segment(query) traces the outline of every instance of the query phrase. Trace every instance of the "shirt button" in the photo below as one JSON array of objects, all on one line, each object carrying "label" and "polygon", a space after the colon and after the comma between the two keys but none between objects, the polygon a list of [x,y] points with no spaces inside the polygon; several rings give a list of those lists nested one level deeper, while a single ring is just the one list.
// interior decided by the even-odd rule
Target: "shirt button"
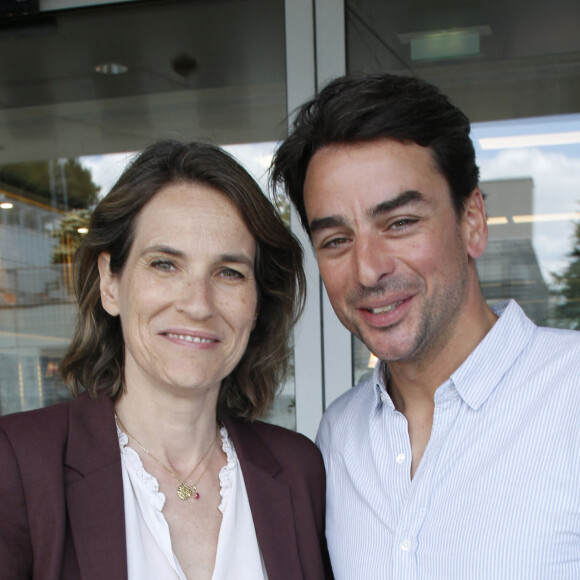
[{"label": "shirt button", "polygon": [[380,395],[381,400],[383,404],[387,404],[388,402],[388,397],[386,393],[382,392]]},{"label": "shirt button", "polygon": [[396,458],[396,462],[399,464],[403,464],[406,460],[406,455],[403,453],[399,453]]},{"label": "shirt button", "polygon": [[412,541],[409,539],[404,539],[400,544],[401,551],[402,550],[406,552],[410,551],[412,546]]}]

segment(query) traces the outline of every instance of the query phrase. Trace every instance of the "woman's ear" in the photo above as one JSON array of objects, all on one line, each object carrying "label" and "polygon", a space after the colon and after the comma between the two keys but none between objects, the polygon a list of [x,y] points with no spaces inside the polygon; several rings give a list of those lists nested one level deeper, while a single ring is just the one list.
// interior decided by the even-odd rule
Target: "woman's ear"
[{"label": "woman's ear", "polygon": [[98,258],[98,266],[100,277],[100,288],[101,300],[104,310],[112,316],[119,316],[118,295],[118,277],[111,273],[110,266],[110,254],[106,252],[102,252]]},{"label": "woman's ear", "polygon": [[488,233],[486,211],[482,191],[477,186],[465,201],[463,216],[462,226],[467,251],[470,258],[475,259],[480,257],[486,249],[488,237]]}]

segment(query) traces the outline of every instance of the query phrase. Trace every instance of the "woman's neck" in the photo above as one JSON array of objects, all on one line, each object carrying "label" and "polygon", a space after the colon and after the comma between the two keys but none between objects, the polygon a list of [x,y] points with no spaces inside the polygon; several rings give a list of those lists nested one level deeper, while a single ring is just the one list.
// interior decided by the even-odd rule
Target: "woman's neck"
[{"label": "woman's neck", "polygon": [[165,393],[143,393],[129,387],[116,402],[115,409],[125,428],[135,440],[161,461],[169,463],[174,469],[181,472],[185,471],[200,458],[216,436],[217,427],[216,406],[218,397],[199,396],[179,397],[170,396]]}]

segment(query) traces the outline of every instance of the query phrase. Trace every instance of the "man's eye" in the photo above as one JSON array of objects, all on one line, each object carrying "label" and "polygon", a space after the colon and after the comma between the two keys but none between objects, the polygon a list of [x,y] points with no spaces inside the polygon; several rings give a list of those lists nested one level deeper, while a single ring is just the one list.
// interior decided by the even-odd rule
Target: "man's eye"
[{"label": "man's eye", "polygon": [[417,219],[411,218],[401,218],[391,223],[389,227],[390,229],[399,230],[404,229],[410,226],[418,221]]},{"label": "man's eye", "polygon": [[167,260],[154,260],[151,264],[152,268],[165,272],[175,271],[176,267],[173,261]]},{"label": "man's eye", "polygon": [[338,237],[330,240],[324,243],[323,247],[330,248],[338,248],[344,246],[347,242],[348,244],[348,239],[344,237]]}]

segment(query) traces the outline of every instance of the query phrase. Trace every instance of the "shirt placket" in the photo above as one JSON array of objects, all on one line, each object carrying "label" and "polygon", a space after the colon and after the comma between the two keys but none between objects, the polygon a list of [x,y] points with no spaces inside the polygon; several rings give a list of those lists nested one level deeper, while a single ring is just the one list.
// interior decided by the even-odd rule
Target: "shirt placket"
[{"label": "shirt placket", "polygon": [[[428,509],[437,467],[437,461],[442,445],[448,434],[461,405],[461,401],[452,385],[446,384],[438,390],[435,400],[435,409],[431,436],[413,480],[410,479],[411,451],[407,420],[401,413],[394,411],[390,421],[392,446],[391,453],[392,470],[396,472],[395,487],[399,490],[397,499],[399,503],[398,517],[393,528],[395,530],[392,546],[392,566],[391,577],[403,580],[419,580],[421,576],[419,553],[421,540],[420,533],[428,513]],[[401,485],[404,478],[407,486]]]}]

